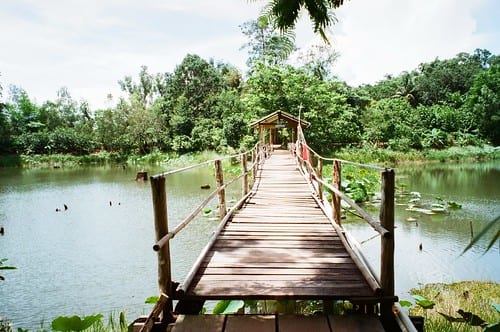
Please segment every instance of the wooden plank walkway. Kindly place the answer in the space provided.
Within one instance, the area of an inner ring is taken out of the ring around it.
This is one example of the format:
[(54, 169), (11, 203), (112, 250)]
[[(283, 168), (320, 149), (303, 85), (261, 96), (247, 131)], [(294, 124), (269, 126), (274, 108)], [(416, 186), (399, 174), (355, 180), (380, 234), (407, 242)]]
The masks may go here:
[(308, 316), (286, 315), (180, 315), (173, 327), (172, 332), (204, 331), (205, 332), (240, 332), (244, 331), (261, 332), (276, 332), (280, 331), (291, 332), (302, 332), (306, 331), (323, 332), (329, 332), (346, 331), (353, 332), (362, 331), (379, 332), (384, 330), (377, 316), (367, 315), (341, 316)]
[(376, 295), (349, 254), (329, 220), (318, 205), (312, 194), (311, 188), (298, 169), (293, 157), (287, 151), (276, 151), (263, 165), (253, 189), (255, 193), (228, 222), (208, 252), (182, 298), (200, 300), (219, 299), (319, 299), (376, 300)]

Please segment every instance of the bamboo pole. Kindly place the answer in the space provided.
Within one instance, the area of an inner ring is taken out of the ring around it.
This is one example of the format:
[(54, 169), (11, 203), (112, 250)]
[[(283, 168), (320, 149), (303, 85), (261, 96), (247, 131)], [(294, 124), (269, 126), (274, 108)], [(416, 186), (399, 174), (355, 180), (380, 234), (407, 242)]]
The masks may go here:
[(246, 195), (247, 194), (249, 189), (248, 182), (248, 176), (247, 161), (247, 157), (246, 153), (243, 153), (241, 156), (241, 164), (243, 177), (242, 184), (242, 196)]
[[(153, 203), (156, 240), (159, 240), (168, 233), (167, 193), (166, 190), (166, 177), (151, 177), (152, 198)], [(173, 295), (171, 271), (171, 261), (169, 244), (167, 242), (158, 252), (158, 278), (160, 293), (166, 294), (168, 298), (163, 308), (163, 322), (170, 320), (173, 309), (172, 299)]]
[(158, 300), (149, 316), (147, 318), (143, 325), (139, 331), (140, 332), (150, 332), (153, 330), (155, 321), (160, 315), (162, 311), (162, 309), (168, 301), (169, 299), (167, 295), (163, 293), (161, 293)]
[(317, 181), (322, 183), (323, 186), (333, 193), (337, 195), (340, 199), (345, 201), (348, 205), (358, 212), (361, 218), (367, 222), (371, 227), (381, 235), (385, 237), (389, 237), (393, 235), (387, 230), (377, 221), (373, 218), (367, 213), (354, 201), (346, 195), (323, 180), (317, 179)]
[(321, 182), (320, 182), (322, 179), (323, 167), (323, 163), (321, 158), (318, 158), (317, 163), (317, 177), (318, 177), (320, 181), (317, 181), (317, 183), (318, 189), (317, 187), (318, 192), (318, 196), (321, 203), (323, 203), (323, 186)]
[[(216, 182), (217, 186), (219, 189), (224, 185), (223, 172), (222, 167), (221, 160), (215, 160), (215, 170)], [(226, 208), (225, 190), (223, 189), (221, 190), (220, 190), (218, 195), (219, 199), (219, 215), (222, 220), (225, 217), (227, 209)]]
[(251, 158), (252, 166), (252, 187), (255, 182), (256, 176), (256, 162), (257, 156), (258, 146), (253, 149), (252, 150), (252, 160)]
[[(382, 174), (381, 193), (382, 191), (381, 200), (380, 221), (382, 226), (389, 231), (391, 236), (381, 237), (381, 263), (380, 280), (382, 289), (385, 296), (394, 296), (394, 249), (395, 245), (394, 236), (394, 201), (395, 179), (394, 171), (391, 169), (386, 169)], [(382, 319), (389, 320), (393, 319), (392, 308), (393, 303), (381, 303), (381, 313)]]
[[(332, 204), (333, 218), (338, 225), (341, 225), (341, 199), (334, 191), (332, 194)], [(335, 160), (333, 164), (332, 184), (337, 190), (341, 191), (341, 161)]]

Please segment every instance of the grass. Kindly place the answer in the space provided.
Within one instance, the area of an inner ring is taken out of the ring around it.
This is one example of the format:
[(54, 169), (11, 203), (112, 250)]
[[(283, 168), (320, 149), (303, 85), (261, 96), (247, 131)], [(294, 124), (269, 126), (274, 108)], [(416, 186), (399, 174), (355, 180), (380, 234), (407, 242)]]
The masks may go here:
[[(220, 158), (223, 154), (213, 151), (194, 152), (181, 155), (167, 152), (154, 151), (146, 155), (126, 155), (115, 152), (100, 152), (80, 156), (68, 154), (33, 155), (8, 155), (0, 156), (0, 167), (53, 167), (63, 166), (68, 167), (81, 165), (115, 163), (142, 164), (156, 164), (176, 168), (194, 164), (213, 159)], [(362, 147), (347, 148), (327, 154), (336, 158), (368, 164), (377, 164), (392, 167), (398, 164), (419, 161), (450, 161), (475, 160), (500, 159), (500, 148), (488, 146), (478, 147), (474, 146), (456, 147), (440, 150), (411, 150), (402, 152), (367, 145)], [(227, 151), (232, 155), (232, 151)]]
[[(90, 332), (128, 332), (128, 324), (124, 312), (116, 313), (110, 312), (107, 318), (103, 317), (83, 331)], [(29, 330), (21, 327), (14, 327), (14, 324), (7, 319), (0, 317), (0, 332), (29, 332)], [(44, 332), (53, 331), (49, 322), (48, 326), (42, 321), (39, 328), (32, 330), (34, 332)]]
[(441, 162), (452, 161), (464, 161), (479, 160), (500, 159), (500, 148), (490, 146), (476, 147), (478, 146), (453, 147), (446, 149), (438, 150), (434, 149), (422, 150), (411, 150), (404, 152), (381, 148), (366, 146), (359, 148), (345, 148), (337, 152), (332, 153), (333, 157), (340, 159), (358, 162), (368, 164), (377, 164), (389, 167), (394, 167), (395, 165), (421, 161), (437, 161)]
[(456, 312), (460, 309), (466, 312), (470, 312), (479, 316), (489, 324), (500, 322), (500, 313), (491, 305), (500, 303), (500, 284), (492, 282), (467, 281), (448, 284), (428, 284), (420, 288), (410, 290), (410, 294), (420, 295), (434, 302), (435, 306), (431, 309), (424, 309), (418, 305), (409, 310), (410, 315), (416, 315), (425, 317), (425, 331), (446, 331), (451, 332), (458, 331), (462, 332), (467, 331), (482, 331), (484, 328), (477, 326), (472, 326), (464, 322), (450, 322), (444, 317), (440, 313), (453, 317), (462, 317)]

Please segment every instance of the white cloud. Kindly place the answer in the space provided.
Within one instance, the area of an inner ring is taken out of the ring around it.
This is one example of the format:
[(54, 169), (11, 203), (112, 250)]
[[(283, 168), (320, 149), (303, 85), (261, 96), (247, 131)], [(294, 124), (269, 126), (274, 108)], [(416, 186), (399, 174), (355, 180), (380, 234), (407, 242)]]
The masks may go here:
[[(244, 69), (247, 53), (239, 48), (247, 41), (238, 26), (256, 17), (267, 1), (229, 0), (208, 1), (196, 0), (104, 0), (71, 0), (63, 2), (54, 0), (1, 0), (0, 5), (0, 46), (0, 81), (6, 91), (9, 84), (21, 85), (38, 103), (55, 99), (57, 89), (67, 86), (74, 99), (87, 99), (93, 108), (105, 106), (108, 93), (119, 94), (117, 81), (128, 75), (136, 77), (142, 65), (147, 65), (151, 73), (171, 72), (189, 52), (207, 59), (223, 60)], [(340, 22), (334, 28), (333, 47), (341, 54), (336, 67), (338, 76), (352, 84), (377, 81), (388, 73), (394, 74), (415, 68), (419, 63), (432, 60), (437, 56), (441, 58), (451, 57), (462, 51), (470, 52), (477, 48), (485, 48), (498, 53), (498, 23), (486, 25), (482, 32), (478, 30), (478, 16), (497, 5), (497, 0), (350, 0), (337, 13)], [(319, 38), (312, 33), (312, 26), (306, 17), (299, 22), (296, 32), (298, 46), (303, 47)]]
[(431, 61), (437, 57), (442, 58), (450, 58), (461, 52), (471, 52), (485, 43), (485, 35), (477, 32), (476, 25), (475, 12), (485, 6), (486, 1), (448, 0), (409, 0), (405, 1), (389, 0), (358, 0), (349, 2), (338, 12), (341, 23), (334, 38), (334, 47), (340, 52), (341, 56), (337, 64), (337, 72), (340, 77), (352, 84), (373, 83), (384, 78), (385, 74), (398, 74), (403, 71), (415, 69), (420, 63)]

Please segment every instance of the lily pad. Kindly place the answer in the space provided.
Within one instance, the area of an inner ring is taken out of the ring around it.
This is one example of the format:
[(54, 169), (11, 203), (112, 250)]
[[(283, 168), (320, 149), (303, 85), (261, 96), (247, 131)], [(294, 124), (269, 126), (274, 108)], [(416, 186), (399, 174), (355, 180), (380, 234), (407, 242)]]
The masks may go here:
[(69, 331), (82, 331), (88, 328), (98, 321), (100, 321), (103, 316), (101, 313), (96, 315), (92, 315), (83, 317), (83, 319), (76, 315), (70, 317), (62, 316), (55, 318), (52, 322), (52, 329), (55, 331), (60, 331), (64, 332)]
[(214, 314), (232, 314), (237, 313), (240, 309), (244, 307), (244, 301), (240, 300), (222, 300), (217, 303), (214, 308), (213, 311)]
[(425, 309), (431, 309), (435, 306), (435, 302), (432, 301), (425, 298), (425, 297), (418, 295), (412, 295), (418, 305)]

